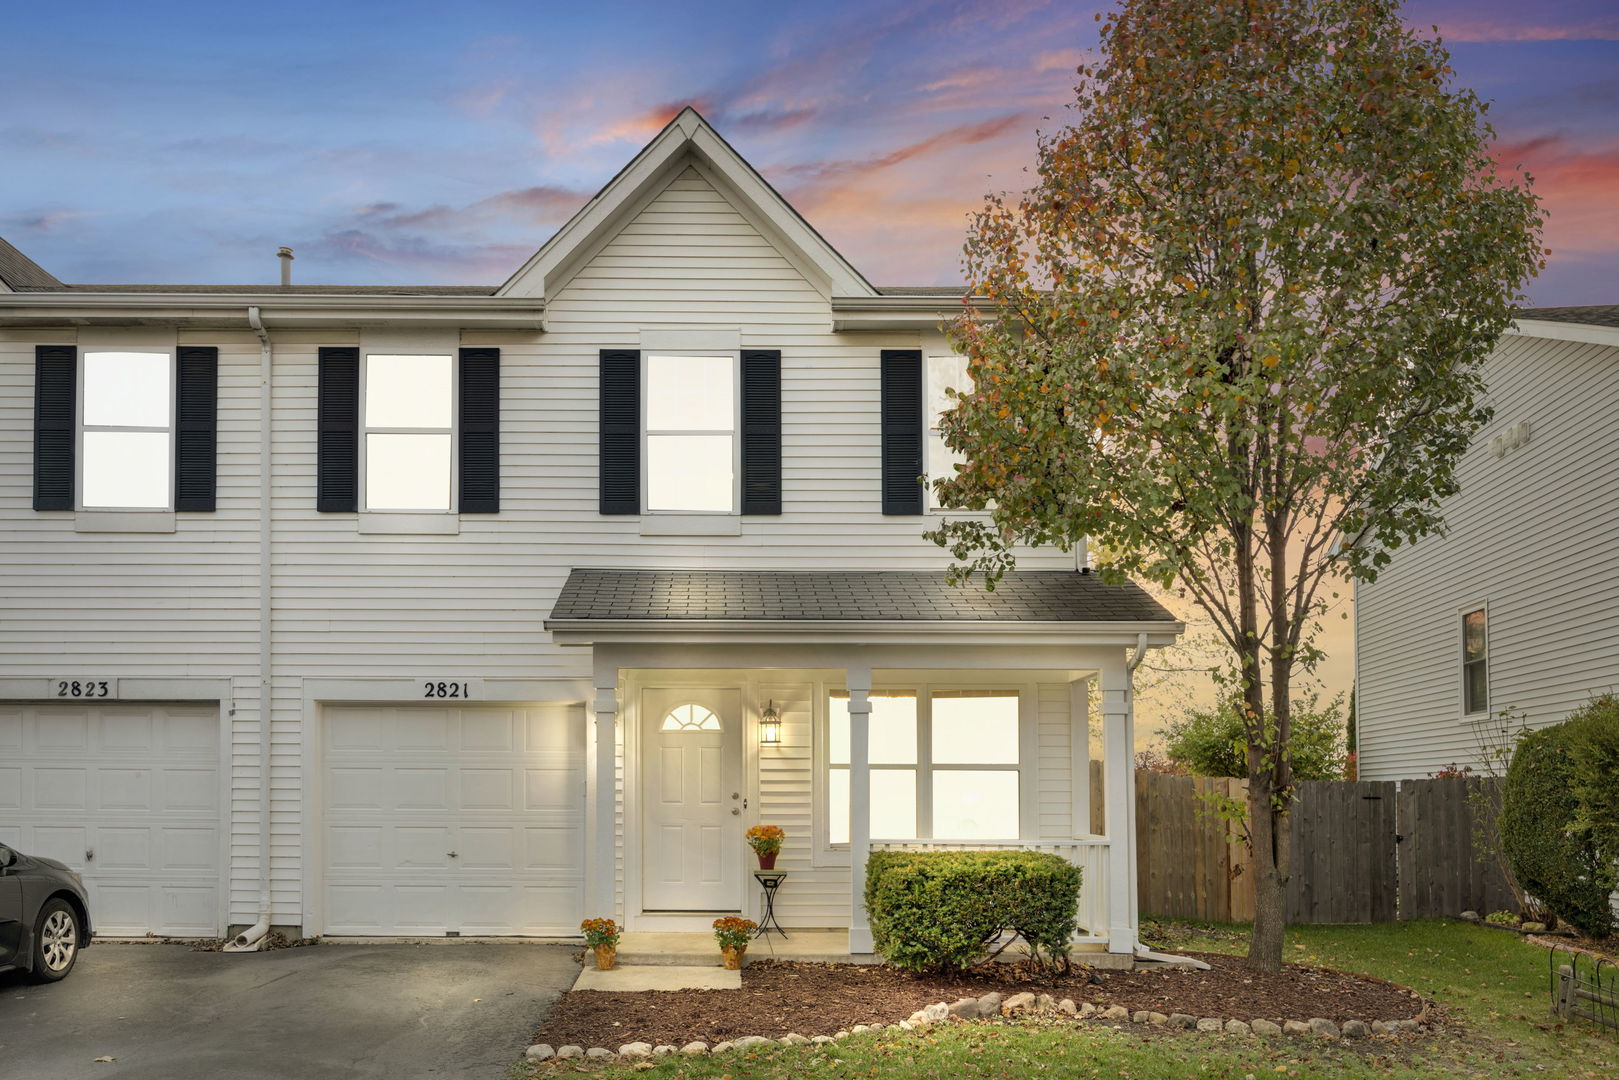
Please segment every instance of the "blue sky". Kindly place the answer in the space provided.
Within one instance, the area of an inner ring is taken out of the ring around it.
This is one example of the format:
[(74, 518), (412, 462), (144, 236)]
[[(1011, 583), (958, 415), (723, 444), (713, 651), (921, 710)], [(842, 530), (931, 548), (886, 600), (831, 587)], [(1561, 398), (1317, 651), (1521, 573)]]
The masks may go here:
[[(964, 220), (986, 191), (1023, 187), (1038, 127), (1052, 128), (1070, 94), (1072, 68), (1095, 42), (1097, 4), (1029, 1), (880, 3), (287, 3), (271, 5), (165, 2), (3, 5), (6, 61), (0, 71), (0, 233), (65, 281), (269, 283), (281, 243), (298, 249), (297, 279), (312, 283), (494, 283), (502, 280), (684, 103), (694, 104), (849, 257), (878, 283), (946, 283), (956, 279)], [(1531, 6), (1503, 0), (1418, 0), (1405, 8), (1414, 24), (1438, 23), (1453, 49), (1459, 80), (1492, 99), (1503, 159), (1531, 167), (1550, 212), (1551, 267), (1530, 289), (1535, 303), (1619, 303), (1619, 3), (1573, 0)]]

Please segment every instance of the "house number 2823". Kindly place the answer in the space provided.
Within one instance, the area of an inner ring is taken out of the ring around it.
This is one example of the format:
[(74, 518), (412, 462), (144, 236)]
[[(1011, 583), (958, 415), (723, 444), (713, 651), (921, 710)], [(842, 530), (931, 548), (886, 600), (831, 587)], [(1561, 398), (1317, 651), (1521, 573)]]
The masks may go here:
[(112, 681), (104, 680), (53, 679), (54, 695), (60, 698), (80, 699), (105, 698), (113, 696)]
[(467, 699), (471, 697), (469, 682), (463, 681), (428, 680), (423, 683), (423, 697), (429, 699)]

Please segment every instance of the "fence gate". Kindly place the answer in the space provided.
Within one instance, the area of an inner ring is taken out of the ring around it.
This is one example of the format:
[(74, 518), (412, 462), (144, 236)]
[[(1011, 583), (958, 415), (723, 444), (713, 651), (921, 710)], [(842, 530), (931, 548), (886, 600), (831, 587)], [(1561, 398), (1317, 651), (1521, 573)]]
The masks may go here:
[(1482, 915), (1499, 910), (1516, 911), (1516, 900), (1493, 860), (1479, 858), (1473, 842), (1481, 797), (1499, 801), (1499, 782), (1480, 778), (1448, 778), (1401, 781), (1398, 799), (1399, 847), (1399, 919), (1455, 918), (1463, 910), (1473, 910)]
[(1298, 784), (1297, 797), (1289, 814), (1293, 861), (1286, 899), (1289, 923), (1363, 923), (1392, 921), (1396, 916), (1396, 784), (1391, 781), (1305, 781)]

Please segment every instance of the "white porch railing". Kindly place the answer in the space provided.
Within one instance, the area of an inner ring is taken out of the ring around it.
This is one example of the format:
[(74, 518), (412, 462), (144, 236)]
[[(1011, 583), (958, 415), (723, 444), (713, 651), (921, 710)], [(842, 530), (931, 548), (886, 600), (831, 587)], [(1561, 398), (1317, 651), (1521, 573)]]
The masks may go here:
[(871, 850), (912, 851), (1026, 850), (1055, 854), (1080, 868), (1082, 873), (1077, 915), (1076, 942), (1108, 942), (1108, 840), (1098, 839), (1049, 843), (917, 841), (872, 841)]

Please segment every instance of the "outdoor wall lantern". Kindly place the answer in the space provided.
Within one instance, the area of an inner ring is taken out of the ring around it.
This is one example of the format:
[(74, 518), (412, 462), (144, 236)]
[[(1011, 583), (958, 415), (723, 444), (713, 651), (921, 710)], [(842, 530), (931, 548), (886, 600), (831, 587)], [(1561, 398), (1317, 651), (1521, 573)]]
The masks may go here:
[(770, 746), (777, 746), (781, 745), (782, 723), (780, 714), (772, 699), (762, 711), (760, 719), (760, 739), (761, 745)]

